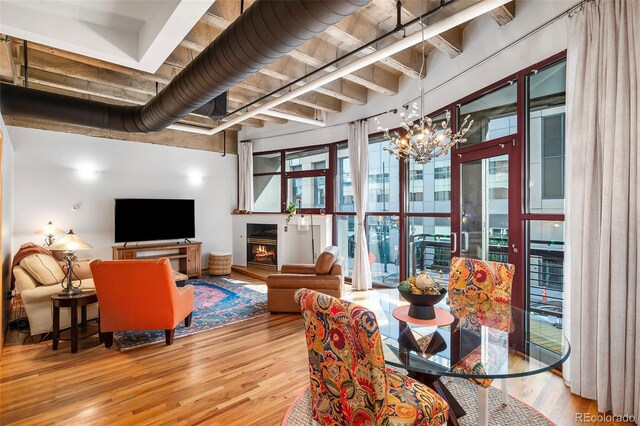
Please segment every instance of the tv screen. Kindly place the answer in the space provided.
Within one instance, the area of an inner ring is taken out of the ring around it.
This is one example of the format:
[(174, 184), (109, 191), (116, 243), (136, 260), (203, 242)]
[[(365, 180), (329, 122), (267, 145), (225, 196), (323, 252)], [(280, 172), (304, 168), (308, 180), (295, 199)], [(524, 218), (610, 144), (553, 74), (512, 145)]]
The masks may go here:
[(164, 240), (195, 238), (195, 201), (182, 199), (115, 199), (115, 243), (128, 242)]

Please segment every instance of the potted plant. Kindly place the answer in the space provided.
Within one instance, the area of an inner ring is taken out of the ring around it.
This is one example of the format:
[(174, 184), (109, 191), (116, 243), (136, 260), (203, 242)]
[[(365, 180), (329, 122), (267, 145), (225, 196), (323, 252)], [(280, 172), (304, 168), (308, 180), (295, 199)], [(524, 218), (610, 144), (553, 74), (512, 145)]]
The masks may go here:
[(297, 208), (296, 203), (292, 201), (293, 202), (290, 202), (286, 209), (286, 211), (288, 214), (285, 220), (285, 224), (284, 231), (287, 232), (288, 230), (288, 225), (292, 217), (296, 214)]

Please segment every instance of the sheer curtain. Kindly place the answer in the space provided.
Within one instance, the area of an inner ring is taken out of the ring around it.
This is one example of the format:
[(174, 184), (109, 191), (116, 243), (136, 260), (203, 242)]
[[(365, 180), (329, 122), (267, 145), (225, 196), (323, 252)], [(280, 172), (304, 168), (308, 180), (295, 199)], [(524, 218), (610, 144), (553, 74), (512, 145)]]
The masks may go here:
[(241, 210), (252, 211), (254, 206), (253, 181), (253, 167), (252, 146), (252, 142), (239, 142), (237, 147), (239, 166), (238, 170), (239, 176), (239, 202), (238, 209)]
[(640, 214), (639, 182), (639, 91), (638, 80), (640, 72), (640, 1), (598, 0), (587, 4), (570, 17), (567, 56), (567, 136), (569, 164), (568, 181), (571, 188), (567, 203), (569, 306), (568, 312), (569, 334), (572, 351), (569, 378), (572, 391), (587, 398), (596, 399), (601, 412), (612, 410), (615, 415), (640, 415), (640, 288), (638, 271), (640, 267), (638, 218)]
[(365, 227), (365, 215), (367, 206), (368, 194), (368, 124), (366, 120), (360, 120), (349, 124), (348, 146), (351, 177), (356, 212), (357, 228), (352, 284), (354, 290), (367, 290), (372, 288), (371, 275)]

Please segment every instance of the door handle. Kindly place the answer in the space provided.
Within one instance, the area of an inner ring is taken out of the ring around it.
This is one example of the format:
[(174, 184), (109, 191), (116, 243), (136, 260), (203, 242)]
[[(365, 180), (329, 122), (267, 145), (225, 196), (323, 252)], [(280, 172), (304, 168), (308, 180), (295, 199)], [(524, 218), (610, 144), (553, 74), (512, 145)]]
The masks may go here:
[(469, 248), (469, 236), (468, 232), (461, 232), (462, 239), (462, 243), (461, 252), (465, 252), (464, 253), (468, 252)]
[(452, 232), (451, 234), (453, 242), (453, 248), (451, 251), (451, 253), (456, 253), (457, 251), (457, 234), (456, 232)]

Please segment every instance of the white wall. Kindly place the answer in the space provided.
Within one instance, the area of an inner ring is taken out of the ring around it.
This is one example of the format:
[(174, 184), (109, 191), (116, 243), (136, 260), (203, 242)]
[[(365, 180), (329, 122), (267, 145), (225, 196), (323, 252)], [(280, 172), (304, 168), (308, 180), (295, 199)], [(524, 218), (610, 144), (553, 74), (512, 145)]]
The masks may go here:
[[(0, 255), (2, 259), (2, 294), (0, 298), (3, 305), (2, 314), (7, 318), (9, 302), (5, 300), (4, 293), (10, 289), (10, 270), (13, 254), (12, 250), (13, 226), (13, 197), (14, 151), (11, 138), (1, 115), (0, 116), (0, 130), (3, 135), (2, 158), (2, 219), (1, 240)], [(0, 330), (0, 343), (2, 340), (1, 336), (4, 330)], [(3, 320), (3, 326), (7, 326)]]
[[(94, 246), (92, 250), (80, 253), (81, 257), (112, 258), (111, 247), (114, 243), (114, 198), (183, 198), (196, 200), (196, 240), (203, 242), (203, 267), (208, 251), (232, 251), (232, 230), (231, 213), (237, 204), (237, 156), (179, 148), (151, 144), (112, 140), (73, 134), (13, 127), (8, 127), (15, 150), (15, 196), (14, 249), (26, 241), (42, 242), (43, 236), (35, 234), (35, 230), (50, 220), (64, 229), (72, 228), (84, 240)], [(97, 170), (95, 178), (83, 178), (78, 170)], [(204, 176), (201, 185), (194, 185), (188, 178), (193, 175)], [(80, 206), (77, 210), (72, 210), (74, 205)]]
[[(459, 74), (477, 64), (574, 5), (578, 0), (516, 0), (516, 18), (501, 29), (489, 15), (483, 15), (468, 24), (463, 33), (463, 53), (453, 60), (438, 51), (428, 56), (427, 75), (423, 82), (425, 89), (425, 112), (434, 111), (522, 69), (566, 49), (566, 16), (471, 70), (455, 78)], [(320, 128), (307, 125), (289, 123), (285, 125), (269, 123), (263, 128), (251, 128), (244, 126), (239, 139), (254, 141), (254, 152), (293, 147), (325, 144), (347, 139), (347, 125), (331, 126), (338, 123), (344, 123), (402, 106), (415, 98), (418, 93), (418, 83), (414, 79), (402, 77), (399, 93), (393, 96), (387, 96), (369, 91), (367, 105), (360, 106), (343, 103), (343, 113), (328, 115), (327, 122), (330, 127)], [(399, 127), (400, 115), (388, 114), (379, 118), (384, 127)], [(378, 125), (374, 120), (369, 120), (370, 133), (375, 133)], [(433, 89), (446, 82), (441, 88)]]

